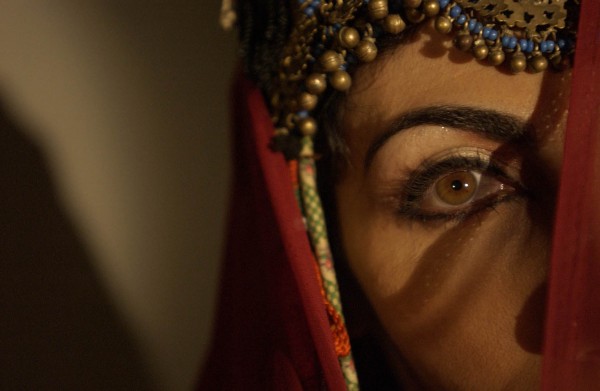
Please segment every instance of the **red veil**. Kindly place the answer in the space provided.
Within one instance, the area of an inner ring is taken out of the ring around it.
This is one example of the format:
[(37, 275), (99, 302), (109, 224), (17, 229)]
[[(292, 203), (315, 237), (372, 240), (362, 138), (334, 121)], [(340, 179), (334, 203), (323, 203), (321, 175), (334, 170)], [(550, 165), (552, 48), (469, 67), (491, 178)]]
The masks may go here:
[(295, 199), (289, 170), (282, 154), (269, 150), (269, 143), (274, 131), (261, 91), (240, 74), (232, 90), (234, 142), (234, 182), (226, 243), (225, 259), (221, 272), (222, 276), (213, 344), (200, 384), (200, 390), (321, 390), (345, 390), (345, 383), (339, 365), (312, 258), (312, 254), (301, 213)]
[(595, 0), (585, 0), (581, 6), (580, 19), (567, 126), (564, 158), (554, 234), (547, 313), (543, 371), (543, 390), (587, 390), (600, 389), (600, 31), (597, 26), (600, 21), (600, 2)]
[[(337, 359), (327, 317), (311, 260), (312, 255), (299, 208), (294, 198), (292, 185), (283, 156), (270, 151), (268, 147), (273, 128), (260, 91), (240, 75), (234, 86), (232, 103), (234, 108), (235, 171), (226, 250), (212, 347), (199, 386), (203, 390), (319, 390), (345, 390), (345, 384)], [(600, 388), (600, 29), (600, 0), (583, 1), (574, 69), (562, 177), (556, 221), (550, 281), (542, 384), (544, 390), (591, 390)]]

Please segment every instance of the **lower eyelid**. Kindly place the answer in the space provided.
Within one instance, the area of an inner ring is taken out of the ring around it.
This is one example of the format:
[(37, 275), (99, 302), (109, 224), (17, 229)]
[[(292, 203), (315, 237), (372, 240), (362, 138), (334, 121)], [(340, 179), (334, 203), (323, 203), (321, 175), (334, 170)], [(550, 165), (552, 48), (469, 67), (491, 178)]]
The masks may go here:
[(414, 221), (425, 223), (446, 222), (455, 221), (460, 222), (465, 220), (487, 210), (495, 210), (496, 207), (501, 204), (521, 199), (524, 194), (517, 192), (505, 194), (492, 201), (475, 203), (472, 207), (454, 212), (455, 213), (432, 213), (430, 214), (414, 213), (414, 211), (404, 210), (398, 210), (397, 213), (400, 218), (405, 218)]

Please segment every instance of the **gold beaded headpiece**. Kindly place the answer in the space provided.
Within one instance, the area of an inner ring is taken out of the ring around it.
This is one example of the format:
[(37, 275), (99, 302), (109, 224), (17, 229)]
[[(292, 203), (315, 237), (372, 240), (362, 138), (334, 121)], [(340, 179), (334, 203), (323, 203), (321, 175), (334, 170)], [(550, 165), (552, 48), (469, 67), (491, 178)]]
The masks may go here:
[[(454, 43), (458, 49), (471, 53), (477, 59), (495, 66), (507, 66), (514, 73), (525, 71), (540, 72), (550, 67), (562, 69), (574, 50), (578, 0), (293, 0), (287, 1), (267, 0), (238, 3), (238, 12), (241, 16), (240, 29), (244, 52), (250, 68), (254, 67), (262, 88), (270, 105), (273, 121), (277, 130), (274, 146), (284, 152), (289, 159), (297, 156), (301, 148), (298, 141), (301, 137), (314, 135), (317, 129), (314, 113), (329, 90), (346, 91), (351, 87), (350, 71), (356, 64), (372, 62), (378, 54), (377, 39), (385, 34), (400, 34), (409, 26), (418, 24), (429, 18), (435, 18), (435, 29), (442, 34), (455, 34)], [(263, 22), (264, 28), (256, 34), (257, 22)]]

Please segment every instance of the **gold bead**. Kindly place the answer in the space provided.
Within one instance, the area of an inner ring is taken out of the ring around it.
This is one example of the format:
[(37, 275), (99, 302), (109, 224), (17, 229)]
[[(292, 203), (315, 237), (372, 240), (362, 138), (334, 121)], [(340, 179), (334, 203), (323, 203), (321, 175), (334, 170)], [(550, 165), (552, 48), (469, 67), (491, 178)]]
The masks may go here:
[(514, 54), (513, 55), (510, 62), (510, 67), (512, 72), (514, 73), (518, 73), (525, 70), (527, 66), (527, 63), (526, 58), (524, 54), (520, 52), (518, 52)]
[(270, 101), (271, 106), (276, 107), (278, 107), (280, 102), (280, 95), (278, 91), (271, 96)]
[(458, 35), (454, 38), (454, 43), (456, 47), (463, 51), (467, 51), (471, 48), (473, 44), (473, 40), (472, 36), (466, 33), (462, 33)]
[(383, 27), (386, 32), (393, 34), (397, 34), (401, 32), (405, 29), (406, 25), (403, 19), (397, 14), (393, 14), (386, 16), (383, 22)]
[(351, 85), (351, 77), (346, 71), (338, 70), (330, 75), (329, 80), (333, 88), (339, 91), (345, 91), (349, 89)]
[(505, 55), (503, 51), (501, 49), (497, 49), (489, 52), (488, 56), (488, 60), (492, 65), (497, 66), (503, 63), (505, 59)]
[(311, 117), (307, 117), (302, 119), (298, 122), (298, 128), (302, 134), (302, 135), (307, 136), (311, 136), (315, 134), (317, 129), (317, 122)]
[(284, 67), (289, 68), (292, 63), (292, 57), (290, 56), (286, 56), (283, 61), (282, 64)]
[(355, 28), (351, 27), (344, 27), (338, 32), (338, 37), (341, 44), (346, 48), (353, 48), (359, 43), (360, 39), (360, 34)]
[(473, 53), (474, 57), (478, 60), (482, 60), (486, 58), (487, 57), (489, 52), (489, 48), (484, 44), (478, 44), (473, 47)]
[(322, 68), (326, 72), (331, 72), (337, 70), (342, 63), (341, 55), (335, 51), (331, 50), (326, 50), (319, 58), (319, 62)]
[(327, 85), (326, 79), (324, 74), (314, 73), (307, 77), (305, 81), (305, 85), (308, 91), (313, 94), (318, 95), (322, 93), (326, 89)]
[(417, 8), (421, 5), (421, 1), (423, 0), (404, 0), (402, 4), (407, 8)]
[(431, 17), (435, 16), (440, 12), (440, 8), (438, 0), (425, 0), (425, 1), (422, 8), (423, 8), (423, 12), (427, 17)]
[(541, 55), (538, 55), (531, 59), (530, 62), (531, 69), (535, 72), (541, 72), (547, 69), (548, 67), (548, 62), (546, 58)]
[(420, 11), (417, 9), (411, 8), (409, 8), (405, 10), (406, 17), (408, 21), (414, 24), (417, 24), (421, 22), (425, 19), (425, 15)]
[(368, 4), (368, 9), (369, 15), (373, 20), (377, 20), (382, 19), (388, 15), (388, 4), (387, 0), (371, 0)]
[(451, 32), (452, 30), (452, 22), (445, 16), (438, 16), (435, 21), (435, 27), (437, 31), (443, 34), (447, 34)]
[(373, 42), (369, 40), (363, 40), (356, 46), (355, 51), (356, 55), (360, 61), (365, 62), (370, 62), (374, 60), (377, 54), (377, 48)]
[(303, 92), (300, 96), (299, 100), (301, 108), (305, 110), (311, 110), (315, 108), (317, 104), (318, 100), (317, 96), (313, 94), (307, 92)]

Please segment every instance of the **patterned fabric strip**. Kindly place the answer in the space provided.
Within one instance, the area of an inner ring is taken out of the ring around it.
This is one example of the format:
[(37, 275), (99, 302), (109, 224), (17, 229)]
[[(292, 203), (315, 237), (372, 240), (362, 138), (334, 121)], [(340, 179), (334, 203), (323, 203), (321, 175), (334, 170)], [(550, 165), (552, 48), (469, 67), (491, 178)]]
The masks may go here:
[[(306, 226), (321, 276), (322, 285), (326, 301), (336, 313), (328, 314), (334, 335), (337, 346), (340, 332), (339, 328), (344, 329), (341, 333), (347, 336), (343, 315), (338, 285), (328, 240), (326, 225), (321, 202), (316, 185), (316, 169), (313, 154), (313, 143), (311, 137), (303, 137), (303, 149), (298, 163), (299, 177), (299, 184), (303, 210), (306, 221)], [(338, 353), (338, 357), (348, 390), (354, 391), (359, 390), (358, 379), (348, 341), (347, 346), (342, 355)]]

